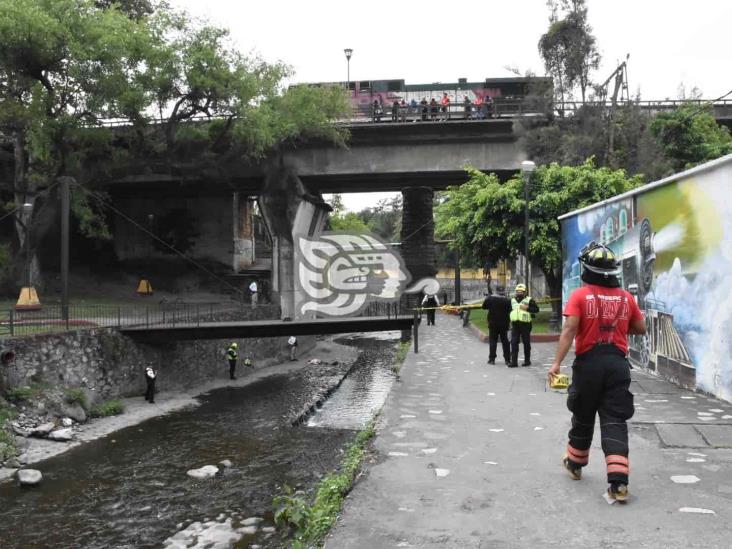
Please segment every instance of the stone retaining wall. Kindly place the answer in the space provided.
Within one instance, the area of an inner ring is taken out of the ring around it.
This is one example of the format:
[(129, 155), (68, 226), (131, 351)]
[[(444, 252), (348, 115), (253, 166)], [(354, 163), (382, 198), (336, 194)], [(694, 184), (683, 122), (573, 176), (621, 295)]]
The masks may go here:
[[(224, 354), (232, 340), (207, 340), (142, 344), (111, 329), (89, 330), (2, 340), (0, 347), (15, 352), (15, 360), (7, 365), (0, 364), (0, 390), (37, 384), (44, 384), (72, 388), (83, 387), (91, 404), (117, 397), (143, 394), (145, 388), (144, 368), (150, 364), (159, 372), (157, 386), (160, 391), (172, 391), (190, 388), (215, 378), (228, 378), (228, 365)], [(239, 344), (239, 363), (236, 375), (247, 375), (242, 364), (246, 357), (251, 358), (255, 368), (283, 360), (290, 356), (286, 337), (233, 340)], [(298, 354), (311, 350), (315, 342), (315, 337), (298, 337)], [(215, 320), (238, 320), (230, 312)], [(267, 315), (263, 310), (254, 313), (258, 318)]]

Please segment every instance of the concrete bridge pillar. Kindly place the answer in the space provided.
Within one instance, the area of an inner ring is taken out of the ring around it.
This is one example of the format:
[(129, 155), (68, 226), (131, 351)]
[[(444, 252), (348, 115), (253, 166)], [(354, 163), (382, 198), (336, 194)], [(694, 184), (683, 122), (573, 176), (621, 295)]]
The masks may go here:
[(233, 259), (233, 269), (234, 273), (238, 273), (250, 266), (255, 262), (255, 237), (252, 218), (254, 202), (248, 197), (237, 192), (233, 193)]
[(434, 236), (433, 205), (434, 190), (429, 187), (408, 187), (402, 189), (403, 201), (403, 209), (401, 235), (401, 253), (407, 268), (411, 274), (413, 282), (425, 277), (431, 277), (436, 274)]
[(299, 301), (296, 295), (296, 283), (297, 269), (294, 263), (295, 253), (294, 241), (296, 236), (313, 236), (321, 234), (331, 208), (320, 196), (309, 193), (298, 176), (288, 169), (281, 167), (270, 170), (266, 177), (264, 189), (260, 197), (260, 207), (273, 242), (272, 271), (271, 285), (273, 302), (279, 300), (282, 318), (289, 318), (294, 320), (299, 317), (294, 305)]

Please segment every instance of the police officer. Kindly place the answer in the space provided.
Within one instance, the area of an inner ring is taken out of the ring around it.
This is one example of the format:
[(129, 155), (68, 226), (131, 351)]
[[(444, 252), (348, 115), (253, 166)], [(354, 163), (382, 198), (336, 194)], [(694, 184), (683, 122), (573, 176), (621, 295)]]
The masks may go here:
[(510, 358), (510, 347), (508, 335), (508, 330), (510, 326), (510, 315), (512, 308), (512, 303), (505, 295), (505, 287), (497, 287), (497, 295), (488, 295), (481, 306), (488, 311), (488, 315), (487, 319), (489, 331), (489, 355), (488, 364), (494, 364), (497, 356), (497, 345), (499, 338), (501, 342), (504, 360), (507, 366), (511, 365)]
[(531, 366), (531, 352), (530, 335), (532, 327), (532, 319), (535, 314), (539, 312), (538, 304), (527, 294), (527, 287), (523, 284), (517, 284), (515, 291), (515, 295), (511, 302), (512, 309), (510, 314), (511, 328), (511, 362), (510, 367), (518, 367), (519, 342), (522, 341), (524, 348), (524, 359), (523, 366)]
[(145, 371), (146, 387), (145, 399), (150, 403), (154, 403), (155, 387), (155, 383), (157, 372), (150, 366), (148, 366)]
[(568, 391), (567, 406), (573, 415), (567, 450), (562, 460), (564, 466), (574, 480), (581, 480), (582, 469), (588, 462), (596, 414), (600, 417), (601, 440), (607, 468), (608, 496), (616, 500), (625, 501), (628, 496), (629, 455), (627, 423), (634, 413), (633, 396), (629, 391), (631, 380), (627, 338), (628, 334), (644, 334), (646, 329), (645, 321), (633, 296), (621, 288), (617, 276), (620, 264), (611, 249), (591, 241), (580, 253), (579, 260), (582, 267), (581, 280), (586, 284), (571, 294), (564, 311), (565, 320), (554, 363), (548, 373), (549, 382), (560, 371), (561, 363), (568, 352), (574, 338), (576, 358), (572, 367), (572, 383)]
[(238, 343), (232, 342), (226, 353), (226, 357), (229, 363), (229, 367), (230, 379), (232, 380), (236, 379), (235, 374), (234, 376), (238, 355), (237, 351), (238, 347)]

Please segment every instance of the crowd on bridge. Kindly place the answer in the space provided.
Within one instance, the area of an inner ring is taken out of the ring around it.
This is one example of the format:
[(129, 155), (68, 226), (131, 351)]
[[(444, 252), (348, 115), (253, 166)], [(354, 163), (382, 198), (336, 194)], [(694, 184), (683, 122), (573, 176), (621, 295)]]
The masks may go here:
[[(405, 99), (395, 99), (390, 108), (390, 122), (445, 121), (455, 119), (467, 120), (472, 119), (482, 120), (495, 117), (495, 105), (493, 100), (489, 95), (484, 98), (476, 97), (473, 101), (466, 95), (461, 102), (453, 102), (450, 96), (445, 92), (439, 101), (433, 97), (428, 101), (426, 97), (422, 98), (420, 102), (413, 98), (408, 104)], [(374, 99), (371, 109), (371, 117), (373, 122), (381, 122), (386, 116), (386, 109), (379, 99)]]

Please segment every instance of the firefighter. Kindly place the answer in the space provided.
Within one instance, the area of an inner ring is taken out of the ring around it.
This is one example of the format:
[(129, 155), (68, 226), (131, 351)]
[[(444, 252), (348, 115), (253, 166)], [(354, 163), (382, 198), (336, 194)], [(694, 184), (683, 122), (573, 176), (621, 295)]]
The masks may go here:
[(235, 372), (238, 355), (237, 351), (238, 347), (238, 343), (232, 342), (226, 353), (226, 357), (228, 361), (229, 365), (230, 380), (235, 380), (236, 378), (234, 374)]
[(560, 371), (560, 367), (574, 340), (576, 357), (572, 367), (572, 383), (568, 391), (567, 406), (573, 415), (567, 450), (562, 459), (563, 465), (573, 479), (580, 480), (582, 469), (588, 462), (596, 414), (600, 417), (601, 440), (607, 468), (608, 494), (610, 498), (624, 502), (628, 497), (629, 460), (627, 421), (634, 413), (633, 396), (630, 392), (630, 364), (628, 360), (628, 334), (644, 334), (646, 329), (644, 318), (633, 296), (621, 288), (618, 278), (620, 264), (611, 249), (591, 241), (581, 251), (578, 259), (582, 267), (581, 280), (586, 284), (571, 294), (564, 311), (565, 320), (554, 363), (548, 373), (549, 382)]
[(157, 372), (150, 366), (148, 366), (145, 371), (146, 387), (145, 399), (150, 403), (154, 403), (155, 387), (155, 383)]
[(527, 294), (527, 287), (523, 284), (518, 284), (515, 289), (515, 295), (511, 301), (511, 305), (512, 309), (510, 314), (511, 328), (511, 362), (510, 367), (518, 367), (519, 342), (522, 341), (524, 348), (524, 359), (523, 366), (531, 366), (531, 352), (530, 335), (532, 327), (533, 316), (539, 312), (538, 304)]

